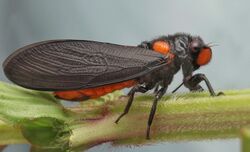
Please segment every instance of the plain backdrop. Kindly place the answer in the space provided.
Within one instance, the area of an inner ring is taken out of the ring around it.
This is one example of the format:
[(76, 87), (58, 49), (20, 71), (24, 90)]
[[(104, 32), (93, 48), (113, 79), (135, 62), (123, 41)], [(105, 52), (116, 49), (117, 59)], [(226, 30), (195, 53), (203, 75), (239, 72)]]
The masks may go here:
[[(145, 40), (149, 40), (160, 35), (172, 34), (176, 32), (186, 32), (195, 35), (199, 35), (207, 42), (213, 42), (219, 45), (213, 48), (213, 58), (211, 63), (197, 72), (205, 73), (210, 80), (215, 90), (236, 89), (242, 89), (249, 88), (250, 80), (250, 51), (249, 47), (250, 25), (250, 1), (244, 0), (233, 1), (223, 0), (139, 0), (59, 0), (0, 0), (0, 60), (1, 62), (16, 49), (25, 45), (39, 41), (51, 39), (62, 39), (66, 38), (77, 39), (84, 39), (131, 45), (136, 45)], [(211, 151), (216, 152), (239, 152), (240, 148), (239, 140), (226, 140), (224, 141), (216, 140), (214, 141), (191, 142), (169, 143), (161, 143), (154, 145), (135, 147), (124, 147), (114, 148), (108, 144), (95, 147), (89, 150), (90, 152), (101, 151), (144, 151), (195, 152), (207, 152)], [(169, 90), (173, 90), (182, 80), (182, 74), (178, 73)], [(28, 147), (18, 146), (7, 147), (6, 152), (15, 151), (17, 147), (19, 152), (21, 152), (21, 147), (27, 152)], [(8, 81), (5, 77), (1, 68), (0, 77), (1, 81)], [(187, 91), (185, 88), (181, 91)]]

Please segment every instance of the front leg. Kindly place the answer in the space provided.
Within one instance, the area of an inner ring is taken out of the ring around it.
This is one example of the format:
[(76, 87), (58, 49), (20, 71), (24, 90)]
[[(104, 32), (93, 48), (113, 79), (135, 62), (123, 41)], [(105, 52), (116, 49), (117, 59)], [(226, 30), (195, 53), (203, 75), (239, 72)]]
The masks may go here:
[(193, 92), (193, 91), (196, 92), (201, 92), (205, 90), (198, 84), (202, 81), (201, 76), (200, 74), (194, 74), (196, 75), (185, 77), (183, 83), (184, 81), (184, 86), (188, 88), (189, 90)]
[(184, 85), (192, 91), (201, 91), (205, 90), (198, 84), (202, 81), (206, 81), (205, 82), (211, 95), (212, 96), (216, 96), (224, 94), (221, 92), (220, 91), (217, 95), (215, 92), (206, 76), (203, 74), (196, 74), (191, 77), (188, 77), (184, 79)]
[(212, 97), (213, 96), (217, 96), (223, 94), (222, 92), (221, 92), (217, 94), (214, 91), (214, 90), (211, 85), (209, 81), (204, 74), (197, 74), (193, 75), (193, 73), (194, 69), (192, 64), (192, 60), (191, 60), (187, 58), (185, 59), (183, 59), (182, 69), (183, 71), (184, 79), (183, 81), (184, 85), (192, 91), (203, 91), (203, 88), (198, 84), (202, 81), (206, 81), (205, 82)]

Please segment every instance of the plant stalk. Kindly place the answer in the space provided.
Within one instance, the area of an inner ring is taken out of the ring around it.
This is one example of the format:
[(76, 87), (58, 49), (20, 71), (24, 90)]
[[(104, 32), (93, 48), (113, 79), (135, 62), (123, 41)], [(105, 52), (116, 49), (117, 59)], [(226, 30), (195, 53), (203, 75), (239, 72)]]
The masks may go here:
[[(81, 147), (88, 148), (101, 143), (112, 141), (114, 145), (126, 145), (131, 144), (135, 145), (168, 141), (191, 140), (196, 140), (226, 138), (233, 138), (240, 137), (240, 129), (250, 125), (250, 90), (243, 90), (239, 91), (226, 91), (224, 96), (215, 97), (211, 97), (206, 93), (192, 93), (179, 95), (165, 96), (159, 103), (151, 129), (151, 140), (146, 140), (146, 126), (153, 98), (152, 96), (142, 96), (136, 97), (129, 113), (120, 120), (119, 124), (113, 123), (122, 112), (126, 104), (126, 99), (120, 99), (116, 101), (110, 101), (98, 106), (88, 104), (90, 103), (83, 104), (81, 108), (70, 109), (79, 112), (79, 109), (83, 116), (72, 129), (72, 134), (70, 138), (71, 147)], [(92, 109), (87, 111), (88, 117), (84, 113), (84, 109)]]

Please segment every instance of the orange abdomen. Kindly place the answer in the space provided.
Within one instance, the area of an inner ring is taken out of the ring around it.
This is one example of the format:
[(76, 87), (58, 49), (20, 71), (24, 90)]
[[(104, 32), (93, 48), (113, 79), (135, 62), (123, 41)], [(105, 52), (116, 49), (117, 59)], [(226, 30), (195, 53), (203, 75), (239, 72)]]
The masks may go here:
[(97, 98), (101, 96), (105, 95), (114, 91), (117, 90), (134, 86), (137, 82), (134, 80), (128, 80), (130, 81), (126, 81), (113, 84), (106, 85), (94, 88), (84, 89), (78, 90), (60, 91), (58, 91), (54, 92), (54, 95), (58, 98), (68, 100), (76, 101), (80, 101), (84, 100)]

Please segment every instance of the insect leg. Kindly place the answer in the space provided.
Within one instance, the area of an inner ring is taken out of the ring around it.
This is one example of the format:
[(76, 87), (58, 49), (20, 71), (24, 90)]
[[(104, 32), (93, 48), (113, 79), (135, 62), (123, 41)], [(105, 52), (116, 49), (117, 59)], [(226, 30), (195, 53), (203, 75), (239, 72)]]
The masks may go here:
[(157, 83), (155, 89), (154, 88), (154, 93), (155, 95), (158, 91), (160, 87), (160, 85), (161, 84)]
[(167, 89), (167, 87), (164, 87), (160, 89), (155, 96), (152, 107), (151, 108), (151, 109), (148, 121), (147, 129), (146, 138), (149, 139), (150, 139), (150, 130), (152, 122), (154, 118), (155, 113), (157, 106), (157, 104), (158, 102), (165, 93)]
[(184, 83), (183, 81), (177, 88), (172, 91), (172, 93), (175, 93)]
[[(217, 94), (215, 92), (206, 76), (203, 74), (194, 74), (196, 75), (192, 76), (190, 80), (188, 80), (191, 86), (196, 86), (196, 87), (200, 85), (198, 85), (201, 81), (205, 81), (206, 84), (211, 95), (212, 96), (217, 96), (222, 94), (224, 93), (220, 92)], [(203, 90), (202, 87), (201, 89)]]
[(118, 123), (121, 118), (128, 113), (131, 106), (134, 98), (134, 94), (137, 92), (141, 92), (144, 93), (148, 91), (149, 89), (147, 87), (141, 86), (136, 86), (134, 87), (130, 90), (130, 91), (128, 95), (129, 95), (129, 98), (126, 106), (123, 113), (116, 119), (115, 123)]

